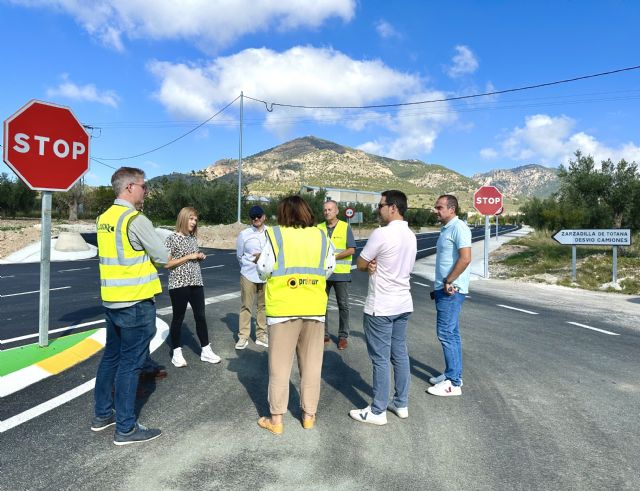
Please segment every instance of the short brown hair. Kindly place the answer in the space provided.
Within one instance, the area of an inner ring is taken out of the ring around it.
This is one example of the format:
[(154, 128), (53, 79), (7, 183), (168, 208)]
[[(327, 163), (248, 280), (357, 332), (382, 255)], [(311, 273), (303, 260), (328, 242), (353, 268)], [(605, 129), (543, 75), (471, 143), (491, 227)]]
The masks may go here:
[(191, 207), (183, 207), (178, 214), (175, 228), (176, 232), (183, 233), (181, 234), (196, 236), (197, 234), (197, 221), (193, 231), (194, 232), (190, 232), (188, 227), (189, 219), (192, 215), (198, 218), (198, 212), (195, 208)]
[(315, 225), (315, 217), (310, 207), (304, 199), (298, 195), (294, 195), (283, 198), (279, 203), (277, 209), (277, 225), (298, 228), (304, 228)]
[(456, 215), (459, 211), (459, 204), (457, 199), (455, 196), (448, 194), (442, 194), (444, 195), (439, 196), (437, 200), (435, 201), (439, 201), (441, 199), (445, 198), (447, 201), (447, 207), (450, 208), (454, 208)]
[(111, 185), (116, 196), (119, 196), (123, 192), (126, 187), (134, 181), (145, 177), (144, 171), (138, 168), (128, 167), (121, 167), (115, 171), (111, 179)]

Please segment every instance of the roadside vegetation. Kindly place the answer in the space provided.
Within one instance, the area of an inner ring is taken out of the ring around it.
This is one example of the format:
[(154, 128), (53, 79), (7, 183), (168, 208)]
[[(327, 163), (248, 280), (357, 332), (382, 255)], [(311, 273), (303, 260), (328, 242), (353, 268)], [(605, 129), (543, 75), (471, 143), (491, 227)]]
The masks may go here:
[[(640, 213), (640, 176), (636, 162), (630, 163), (623, 160), (615, 164), (610, 160), (602, 161), (598, 167), (593, 157), (576, 152), (574, 161), (570, 161), (568, 167), (561, 166), (559, 171), (560, 187), (557, 193), (543, 200), (535, 198), (520, 208), (525, 222), (536, 229), (534, 234), (512, 241), (508, 245), (521, 250), (497, 262), (501, 265), (501, 277), (524, 278), (534, 281), (547, 282), (593, 290), (619, 291), (630, 294), (640, 294)], [(560, 245), (550, 237), (559, 229), (606, 229), (611, 228), (632, 229), (632, 246), (618, 248), (617, 284), (612, 284), (612, 247), (577, 246), (577, 253), (576, 283), (571, 282), (571, 246)]]
[(508, 246), (520, 249), (519, 251), (497, 262), (505, 268), (501, 268), (501, 277), (523, 279), (536, 282), (549, 283), (592, 290), (613, 291), (629, 294), (640, 294), (640, 234), (636, 233), (632, 239), (631, 247), (618, 247), (618, 287), (612, 286), (612, 247), (584, 247), (578, 246), (576, 250), (577, 262), (575, 284), (571, 279), (571, 246), (560, 245), (551, 238), (553, 232), (545, 231), (536, 231), (529, 235), (510, 241)]

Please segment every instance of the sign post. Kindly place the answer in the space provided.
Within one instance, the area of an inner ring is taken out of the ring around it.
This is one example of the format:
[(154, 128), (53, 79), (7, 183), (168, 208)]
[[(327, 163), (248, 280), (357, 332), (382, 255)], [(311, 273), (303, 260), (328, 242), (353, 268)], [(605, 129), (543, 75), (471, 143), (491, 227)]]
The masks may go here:
[(30, 189), (42, 192), (40, 292), (39, 317), (39, 345), (45, 348), (48, 344), (50, 265), (52, 191), (67, 191), (89, 170), (89, 136), (83, 126), (75, 117), (69, 108), (41, 101), (32, 100), (4, 121), (3, 160)]
[[(489, 215), (495, 215), (501, 211), (503, 204), (503, 197), (499, 190), (493, 186), (481, 186), (474, 194), (474, 207), (479, 213), (485, 215), (485, 229), (484, 252), (484, 277), (489, 279), (489, 246), (490, 232)], [(498, 222), (496, 216), (496, 239), (497, 235)]]
[(552, 237), (559, 244), (572, 246), (572, 281), (576, 282), (576, 245), (608, 246), (612, 246), (613, 250), (612, 256), (612, 282), (617, 284), (617, 246), (631, 246), (631, 229), (564, 229), (555, 233)]
[(345, 209), (345, 213), (344, 211), (348, 223), (351, 224), (351, 220), (354, 216), (355, 214), (355, 212), (354, 208), (350, 207), (349, 207)]

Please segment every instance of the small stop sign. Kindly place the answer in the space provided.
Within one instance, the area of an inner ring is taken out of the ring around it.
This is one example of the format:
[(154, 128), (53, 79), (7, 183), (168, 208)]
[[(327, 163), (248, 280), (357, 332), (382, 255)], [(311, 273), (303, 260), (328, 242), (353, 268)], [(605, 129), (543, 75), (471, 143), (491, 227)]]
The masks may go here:
[(69, 108), (45, 102), (32, 100), (5, 121), (4, 128), (3, 160), (32, 190), (51, 191), (67, 191), (89, 170), (89, 135), (73, 114)]
[(503, 204), (503, 196), (497, 188), (493, 186), (481, 186), (474, 194), (474, 207), (480, 214), (487, 215), (494, 215), (501, 211)]

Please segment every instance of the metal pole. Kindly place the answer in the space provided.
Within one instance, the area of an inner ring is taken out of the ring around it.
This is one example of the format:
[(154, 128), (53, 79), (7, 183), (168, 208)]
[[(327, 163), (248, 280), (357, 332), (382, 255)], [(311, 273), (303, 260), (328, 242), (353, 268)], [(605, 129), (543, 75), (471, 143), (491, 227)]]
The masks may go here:
[(612, 281), (614, 284), (617, 283), (617, 246), (613, 246), (613, 268)]
[(496, 241), (500, 240), (499, 239), (499, 215), (495, 215), (496, 227)]
[(243, 91), (241, 91), (240, 98), (240, 120), (239, 143), (239, 154), (238, 177), (238, 189), (237, 212), (237, 222), (240, 223), (241, 221), (241, 193), (242, 189), (241, 185), (242, 177), (242, 157), (243, 151), (242, 147), (243, 143)]
[(39, 335), (39, 347), (48, 347), (49, 309), (50, 267), (51, 235), (51, 223), (52, 191), (43, 191), (41, 196), (42, 200), (41, 229), (41, 251), (40, 274)]
[(489, 279), (489, 247), (490, 231), (489, 216), (485, 214), (485, 225), (484, 248), (484, 278)]
[(577, 247), (574, 245), (572, 245), (572, 282), (576, 282), (576, 261), (577, 251), (576, 253)]

